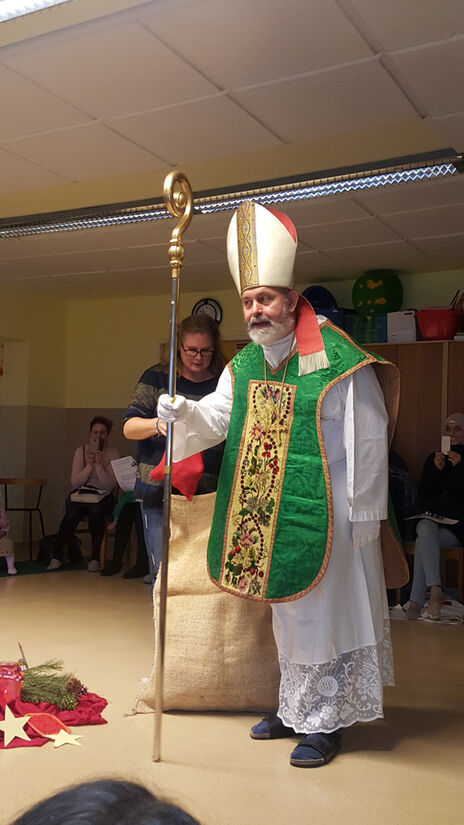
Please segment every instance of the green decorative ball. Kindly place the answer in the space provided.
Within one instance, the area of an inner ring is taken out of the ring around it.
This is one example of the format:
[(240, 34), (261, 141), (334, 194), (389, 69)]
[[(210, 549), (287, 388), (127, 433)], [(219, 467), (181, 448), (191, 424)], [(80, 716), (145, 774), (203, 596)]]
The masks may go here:
[(397, 311), (402, 307), (403, 291), (402, 283), (395, 270), (381, 269), (367, 270), (355, 281), (352, 291), (352, 300), (354, 309), (361, 314), (367, 315), (379, 313), (385, 313)]

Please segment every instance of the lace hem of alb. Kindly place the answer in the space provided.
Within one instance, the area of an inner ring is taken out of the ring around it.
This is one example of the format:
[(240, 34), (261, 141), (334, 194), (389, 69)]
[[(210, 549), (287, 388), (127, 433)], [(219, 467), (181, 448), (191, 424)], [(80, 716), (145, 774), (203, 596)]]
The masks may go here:
[(386, 621), (383, 639), (375, 645), (368, 646), (343, 654), (338, 658), (322, 664), (312, 665), (291, 664), (284, 656), (278, 656), (281, 671), (279, 716), (286, 725), (292, 727), (299, 733), (323, 732), (328, 733), (359, 721), (364, 722), (383, 717), (383, 685), (394, 685), (393, 663), (389, 625)]

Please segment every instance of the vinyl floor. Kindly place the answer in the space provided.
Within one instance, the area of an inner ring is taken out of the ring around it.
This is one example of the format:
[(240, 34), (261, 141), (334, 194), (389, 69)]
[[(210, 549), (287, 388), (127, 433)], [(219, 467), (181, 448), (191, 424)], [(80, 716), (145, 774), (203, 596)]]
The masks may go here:
[(84, 571), (0, 578), (0, 660), (17, 659), (20, 640), (30, 665), (57, 657), (93, 691), (107, 698), (107, 725), (80, 727), (82, 747), (19, 748), (0, 751), (0, 825), (5, 825), (30, 804), (72, 783), (105, 776), (134, 779), (189, 810), (204, 825), (283, 825), (290, 823), (397, 825), (434, 825), (442, 820), (457, 825), (464, 820), (464, 627), (392, 621), (397, 686), (386, 690), (384, 720), (347, 729), (342, 751), (329, 766), (314, 770), (292, 769), (288, 760), (293, 740), (255, 742), (247, 734), (255, 718), (245, 714), (164, 714), (162, 732), (162, 762), (152, 762), (154, 721), (152, 714), (129, 715), (142, 680), (150, 674), (153, 648), (151, 588), (140, 579), (126, 580), (118, 576), (106, 578)]

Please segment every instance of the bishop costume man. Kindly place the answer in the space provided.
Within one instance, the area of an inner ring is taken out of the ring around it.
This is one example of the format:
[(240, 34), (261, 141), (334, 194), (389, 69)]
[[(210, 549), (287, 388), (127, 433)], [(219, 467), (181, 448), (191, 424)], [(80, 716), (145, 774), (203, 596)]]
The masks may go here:
[[(293, 766), (316, 767), (328, 763), (340, 749), (342, 728), (383, 717), (383, 685), (393, 685), (393, 665), (379, 523), (387, 518), (389, 402), (394, 417), (397, 385), (397, 369), (364, 350), (324, 317), (316, 316), (311, 306), (292, 289), (297, 237), (293, 223), (281, 213), (249, 201), (242, 203), (230, 222), (227, 241), (229, 267), (240, 295), (251, 342), (234, 357), (221, 375), (216, 391), (198, 402), (161, 395), (157, 414), (166, 421), (175, 421), (174, 461), (194, 454), (227, 438), (208, 548), (209, 574), (218, 587), (237, 597), (270, 602), (281, 675), (278, 711), (252, 727), (252, 739), (301, 736), (289, 759)], [(402, 570), (403, 561), (393, 556), (393, 564)], [(375, 372), (388, 391), (384, 394)]]

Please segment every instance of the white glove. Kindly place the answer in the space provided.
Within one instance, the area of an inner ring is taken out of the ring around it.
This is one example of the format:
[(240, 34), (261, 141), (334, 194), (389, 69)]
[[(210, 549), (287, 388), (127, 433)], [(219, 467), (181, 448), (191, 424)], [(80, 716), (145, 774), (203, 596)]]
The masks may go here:
[(169, 422), (173, 422), (183, 420), (187, 412), (187, 402), (184, 396), (178, 395), (172, 400), (168, 394), (163, 394), (158, 398), (157, 411), (158, 416), (162, 421)]
[(380, 531), (380, 521), (356, 521), (352, 523), (352, 537), (354, 548), (359, 549), (365, 546), (379, 537)]

